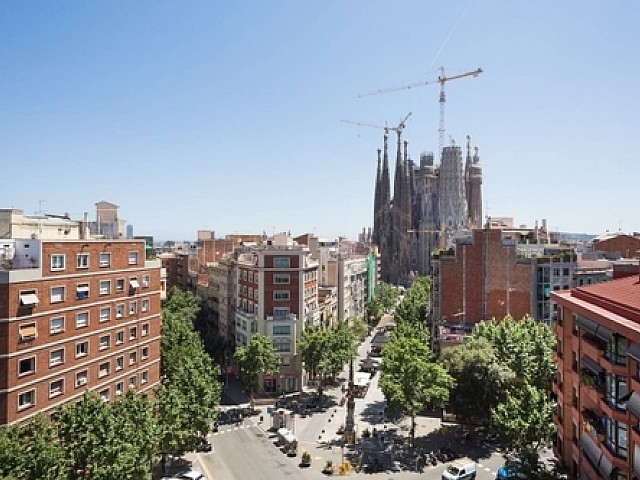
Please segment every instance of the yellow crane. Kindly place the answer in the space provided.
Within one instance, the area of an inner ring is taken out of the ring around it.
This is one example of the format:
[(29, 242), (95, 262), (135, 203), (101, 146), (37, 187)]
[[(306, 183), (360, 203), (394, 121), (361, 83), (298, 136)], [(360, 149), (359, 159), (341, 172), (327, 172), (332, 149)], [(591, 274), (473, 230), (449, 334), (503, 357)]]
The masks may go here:
[(440, 85), (440, 96), (439, 100), (440, 106), (440, 123), (438, 131), (439, 133), (439, 151), (441, 156), (444, 144), (445, 126), (445, 105), (446, 101), (445, 88), (445, 83), (454, 80), (469, 77), (477, 77), (484, 71), (480, 68), (466, 72), (450, 76), (445, 76), (444, 67), (440, 66), (440, 75), (435, 79), (417, 82), (396, 87), (385, 88), (357, 95), (359, 98), (402, 90), (439, 83)]
[(412, 114), (410, 111), (400, 122), (396, 127), (389, 127), (385, 122), (384, 126), (364, 122), (360, 122), (354, 121), (347, 119), (340, 120), (343, 122), (361, 126), (383, 129), (388, 132), (390, 130), (395, 132), (400, 133), (406, 128), (406, 122)]

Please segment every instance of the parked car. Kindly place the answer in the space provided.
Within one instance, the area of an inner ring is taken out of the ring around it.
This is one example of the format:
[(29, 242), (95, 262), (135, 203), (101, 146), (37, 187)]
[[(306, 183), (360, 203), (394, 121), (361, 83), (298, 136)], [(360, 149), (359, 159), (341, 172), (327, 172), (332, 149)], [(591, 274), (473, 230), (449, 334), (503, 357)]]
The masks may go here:
[(460, 460), (447, 467), (443, 472), (441, 476), (442, 480), (457, 480), (476, 479), (476, 463), (472, 461), (468, 460)]
[(498, 469), (496, 477), (496, 480), (526, 480), (527, 476), (522, 470), (522, 462), (518, 459), (514, 461), (509, 461), (503, 466)]
[(196, 450), (199, 452), (211, 452), (212, 450), (212, 446), (210, 442), (205, 438), (203, 437), (198, 437), (196, 441)]
[(161, 480), (207, 480), (204, 474), (194, 469), (189, 469), (181, 472), (171, 477), (162, 477)]

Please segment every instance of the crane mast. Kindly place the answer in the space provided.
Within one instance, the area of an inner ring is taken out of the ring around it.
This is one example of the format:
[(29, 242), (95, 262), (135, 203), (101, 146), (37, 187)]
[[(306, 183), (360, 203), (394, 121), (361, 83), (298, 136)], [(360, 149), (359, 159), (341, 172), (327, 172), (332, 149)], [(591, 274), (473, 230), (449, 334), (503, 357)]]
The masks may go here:
[(439, 101), (440, 105), (439, 134), (439, 150), (441, 156), (444, 145), (445, 125), (445, 106), (446, 102), (445, 83), (450, 81), (468, 77), (477, 77), (484, 71), (480, 68), (450, 76), (445, 76), (444, 67), (440, 66), (440, 74), (436, 79), (417, 82), (396, 87), (385, 88), (370, 92), (358, 95), (359, 98), (402, 90), (439, 83), (440, 85), (440, 94)]

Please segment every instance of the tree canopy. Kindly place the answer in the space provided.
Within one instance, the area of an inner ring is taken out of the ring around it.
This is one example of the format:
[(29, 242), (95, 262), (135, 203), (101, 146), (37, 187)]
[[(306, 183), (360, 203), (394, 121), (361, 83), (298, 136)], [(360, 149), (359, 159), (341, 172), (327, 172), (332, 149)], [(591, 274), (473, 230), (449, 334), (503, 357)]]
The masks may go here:
[(250, 391), (253, 400), (253, 395), (258, 387), (258, 382), (260, 374), (271, 374), (277, 372), (281, 362), (280, 356), (272, 346), (271, 339), (267, 336), (259, 334), (254, 334), (251, 338), (247, 346), (237, 348), (234, 355), (238, 363), (240, 379), (243, 381), (246, 389)]
[(426, 325), (428, 321), (428, 317), (430, 310), (430, 292), (431, 282), (429, 277), (423, 276), (415, 279), (411, 286), (407, 291), (399, 305), (395, 308), (394, 316), (397, 324), (401, 322), (417, 325), (418, 324)]

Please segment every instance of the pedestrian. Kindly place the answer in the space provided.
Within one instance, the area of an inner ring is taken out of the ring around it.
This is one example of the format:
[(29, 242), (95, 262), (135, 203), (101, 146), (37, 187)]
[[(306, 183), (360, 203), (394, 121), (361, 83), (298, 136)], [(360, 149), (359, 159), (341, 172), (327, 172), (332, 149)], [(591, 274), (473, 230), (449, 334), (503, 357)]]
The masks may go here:
[(242, 422), (243, 418), (242, 413), (238, 413), (237, 418), (236, 426), (237, 425), (238, 425)]

